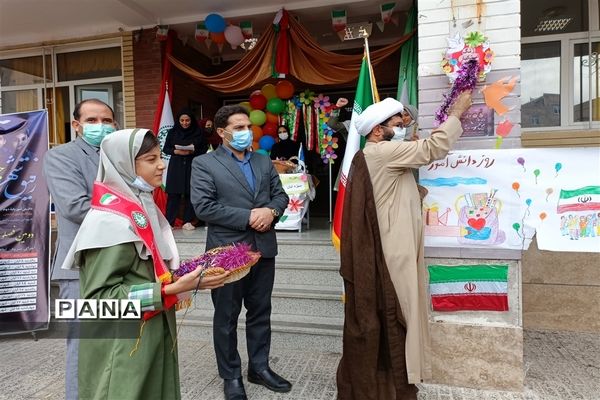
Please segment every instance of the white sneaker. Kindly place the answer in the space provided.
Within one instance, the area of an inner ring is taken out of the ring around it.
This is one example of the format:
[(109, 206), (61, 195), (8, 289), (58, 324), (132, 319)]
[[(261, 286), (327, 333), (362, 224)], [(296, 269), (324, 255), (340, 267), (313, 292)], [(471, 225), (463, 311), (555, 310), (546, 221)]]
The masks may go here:
[(185, 223), (182, 227), (182, 229), (187, 230), (194, 230), (196, 229), (195, 226), (188, 222), (189, 223)]

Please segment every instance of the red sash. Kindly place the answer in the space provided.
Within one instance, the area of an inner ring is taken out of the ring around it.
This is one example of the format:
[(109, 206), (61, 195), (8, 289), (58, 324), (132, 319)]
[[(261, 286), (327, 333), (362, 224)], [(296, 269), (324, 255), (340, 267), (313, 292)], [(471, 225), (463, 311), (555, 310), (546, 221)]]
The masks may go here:
[[(164, 285), (168, 284), (172, 282), (172, 276), (157, 248), (149, 219), (141, 205), (136, 202), (130, 200), (124, 195), (99, 182), (94, 182), (93, 191), (91, 202), (91, 208), (116, 214), (121, 216), (129, 220), (136, 234), (142, 241), (146, 247), (151, 252), (154, 268), (155, 277)], [(163, 305), (165, 309), (169, 309), (179, 301), (177, 295), (163, 295)], [(145, 311), (142, 319), (147, 320), (161, 312), (159, 311)]]

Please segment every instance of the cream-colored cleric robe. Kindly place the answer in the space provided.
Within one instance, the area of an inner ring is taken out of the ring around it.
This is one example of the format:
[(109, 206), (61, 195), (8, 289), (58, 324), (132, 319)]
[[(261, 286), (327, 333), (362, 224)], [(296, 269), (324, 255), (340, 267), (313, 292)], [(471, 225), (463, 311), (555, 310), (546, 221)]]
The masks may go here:
[(428, 164), (435, 160), (444, 158), (463, 132), (459, 119), (450, 116), (445, 123), (431, 133), (431, 137), (410, 142), (402, 141), (367, 142), (363, 150), (372, 183), (384, 257), (407, 325), (406, 348), (406, 359), (409, 383), (418, 383), (431, 377), (429, 328), (428, 323), (428, 313), (429, 305), (427, 287), (428, 275), (424, 262), (424, 243), (421, 201), (411, 168), (417, 168)]

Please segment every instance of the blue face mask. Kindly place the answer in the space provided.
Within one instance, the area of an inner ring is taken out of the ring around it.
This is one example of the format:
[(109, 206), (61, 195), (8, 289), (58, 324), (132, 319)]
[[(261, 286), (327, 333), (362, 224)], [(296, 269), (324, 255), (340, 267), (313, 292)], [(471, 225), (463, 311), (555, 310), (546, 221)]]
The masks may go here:
[(137, 176), (135, 180), (132, 183), (133, 186), (140, 190), (144, 192), (152, 192), (155, 188), (155, 187), (147, 183), (142, 177), (138, 176)]
[(228, 142), (235, 150), (239, 151), (243, 151), (247, 149), (252, 143), (253, 139), (253, 134), (251, 130), (245, 130), (243, 131), (234, 131), (232, 134), (232, 140)]
[(406, 139), (406, 128), (402, 127), (393, 127), (394, 135), (394, 137), (390, 140), (395, 141), (402, 141)]
[(83, 133), (82, 137), (87, 143), (93, 146), (99, 147), (104, 137), (111, 133), (115, 131), (115, 129), (112, 125), (99, 123), (97, 124), (89, 124), (87, 123), (82, 125), (83, 127)]

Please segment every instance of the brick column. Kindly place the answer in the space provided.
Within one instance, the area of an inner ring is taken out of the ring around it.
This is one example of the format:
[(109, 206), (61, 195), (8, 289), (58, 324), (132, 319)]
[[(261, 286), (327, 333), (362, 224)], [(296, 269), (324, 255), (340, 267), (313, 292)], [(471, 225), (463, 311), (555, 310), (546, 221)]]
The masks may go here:
[(143, 31), (139, 41), (133, 44), (134, 64), (135, 100), (136, 124), (138, 128), (143, 128), (152, 129), (153, 122), (158, 100), (162, 76), (161, 43), (156, 38), (155, 33), (155, 29), (148, 29)]

